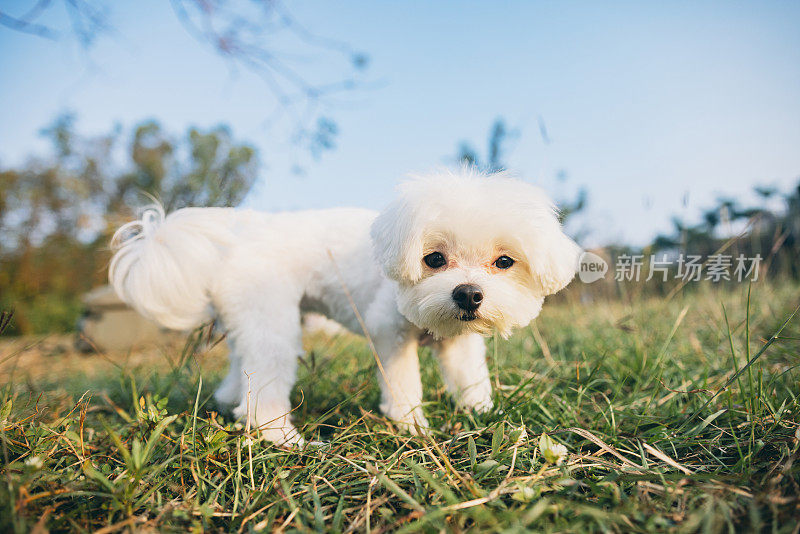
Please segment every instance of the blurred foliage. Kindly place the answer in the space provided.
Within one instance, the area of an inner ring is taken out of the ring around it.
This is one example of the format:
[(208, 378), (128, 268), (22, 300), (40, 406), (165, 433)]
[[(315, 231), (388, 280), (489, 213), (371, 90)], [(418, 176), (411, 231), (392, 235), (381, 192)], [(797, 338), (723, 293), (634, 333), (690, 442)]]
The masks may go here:
[[(580, 286), (579, 292), (584, 300), (598, 297), (615, 298), (631, 301), (644, 294), (673, 297), (679, 291), (695, 291), (701, 286), (710, 284), (703, 270), (703, 281), (685, 282), (678, 271), (679, 257), (699, 256), (702, 264), (707, 267), (710, 256), (720, 255), (731, 258), (730, 280), (714, 281), (713, 285), (738, 284), (739, 280), (733, 275), (736, 260), (741, 254), (747, 261), (746, 268), (752, 266), (752, 259), (759, 257), (756, 283), (761, 283), (765, 278), (799, 280), (800, 273), (800, 181), (794, 188), (783, 192), (774, 187), (760, 186), (753, 187), (757, 203), (749, 205), (730, 197), (720, 197), (713, 206), (702, 210), (694, 224), (677, 217), (673, 218), (671, 231), (659, 235), (645, 247), (634, 247), (624, 244), (612, 244), (596, 250), (609, 264), (609, 272), (602, 281)], [(615, 268), (622, 255), (642, 257), (641, 275), (638, 281), (615, 281)], [(662, 278), (662, 273), (658, 272), (648, 281), (652, 260), (669, 263), (666, 282)]]
[(726, 246), (728, 241), (733, 241), (728, 248), (749, 257), (759, 254), (768, 261), (768, 267), (775, 273), (784, 273), (794, 278), (800, 277), (800, 266), (796, 263), (800, 255), (800, 181), (794, 189), (784, 193), (773, 187), (759, 186), (753, 187), (759, 201), (757, 205), (743, 206), (738, 200), (728, 197), (718, 197), (716, 204), (702, 212), (701, 221), (694, 226), (674, 217), (672, 233), (658, 235), (651, 246), (654, 251), (677, 251), (683, 253), (709, 255)]
[(673, 219), (673, 232), (657, 236), (650, 248), (655, 252), (690, 253), (706, 256), (717, 253), (720, 249), (725, 249), (727, 254), (743, 254), (747, 257), (763, 256), (765, 262), (763, 269), (773, 275), (785, 275), (795, 279), (800, 278), (800, 266), (797, 261), (800, 256), (800, 181), (793, 189), (783, 193), (773, 187), (757, 186), (753, 189), (759, 200), (756, 205), (745, 206), (734, 198), (720, 197), (715, 205), (703, 211), (701, 221), (693, 226), (677, 218)]
[(500, 171), (507, 168), (504, 157), (510, 143), (518, 137), (519, 132), (508, 128), (503, 118), (497, 118), (491, 127), (487, 142), (487, 146), (485, 158), (480, 157), (477, 149), (471, 144), (465, 141), (460, 144), (456, 158), (460, 163), (471, 165), (485, 172), (490, 173)]
[(148, 195), (159, 200), (169, 210), (187, 206), (234, 206), (241, 202), (255, 182), (259, 167), (256, 151), (252, 146), (235, 142), (228, 127), (218, 126), (207, 131), (191, 128), (180, 138), (173, 137), (154, 121), (141, 122), (126, 136), (120, 127), (98, 137), (81, 136), (76, 130), (74, 116), (63, 115), (41, 133), (51, 142), (51, 153), (47, 157), (32, 159), (19, 167), (0, 170), (0, 308), (15, 310), (14, 320), (8, 334), (22, 334), (69, 330), (73, 328), (80, 309), (79, 296), (93, 286), (104, 282), (108, 256), (106, 246), (110, 232), (124, 220), (132, 216), (129, 207), (149, 203)]

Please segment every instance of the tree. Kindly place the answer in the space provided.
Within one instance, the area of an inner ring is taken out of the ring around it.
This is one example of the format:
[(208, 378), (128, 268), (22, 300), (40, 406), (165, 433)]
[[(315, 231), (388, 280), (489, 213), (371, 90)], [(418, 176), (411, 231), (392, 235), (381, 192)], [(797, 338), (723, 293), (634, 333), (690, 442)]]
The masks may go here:
[(109, 232), (130, 216), (129, 207), (149, 202), (145, 194), (158, 199), (170, 210), (186, 206), (226, 206), (239, 204), (254, 184), (259, 168), (256, 151), (252, 146), (236, 142), (228, 127), (220, 126), (206, 131), (190, 128), (184, 136), (176, 139), (151, 120), (133, 127), (124, 162), (115, 161), (114, 155), (122, 145), (123, 133), (120, 127), (95, 138), (81, 136), (76, 130), (74, 117), (65, 114), (42, 132), (52, 143), (51, 156), (31, 160), (20, 168), (0, 170), (0, 308), (16, 310), (14, 325), (9, 334), (71, 329), (80, 307), (79, 296), (94, 285), (104, 282)]
[(136, 127), (130, 151), (134, 169), (119, 179), (117, 198), (128, 203), (134, 202), (129, 193), (141, 190), (158, 197), (168, 211), (185, 206), (231, 206), (239, 203), (254, 184), (258, 167), (254, 148), (248, 145), (234, 145), (228, 127), (219, 126), (205, 133), (193, 128), (188, 130), (185, 141), (186, 149), (191, 157), (185, 162), (178, 160), (177, 148), (156, 122), (148, 121)]

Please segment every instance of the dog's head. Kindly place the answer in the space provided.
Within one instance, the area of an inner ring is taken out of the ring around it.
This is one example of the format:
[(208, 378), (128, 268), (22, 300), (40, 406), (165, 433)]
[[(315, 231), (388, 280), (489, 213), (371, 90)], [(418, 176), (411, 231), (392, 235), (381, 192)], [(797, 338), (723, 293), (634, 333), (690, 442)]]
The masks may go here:
[(527, 324), (538, 315), (545, 296), (557, 292), (568, 284), (576, 272), (580, 248), (562, 232), (554, 205), (540, 189), (500, 173), (487, 176), (468, 168), (458, 171), (415, 177), (401, 184), (398, 197), (374, 222), (371, 230), (374, 247), (388, 277), (398, 282), (400, 312), (413, 323), (439, 337), (448, 337), (471, 331), (487, 334), (495, 329), (507, 336), (514, 327)]

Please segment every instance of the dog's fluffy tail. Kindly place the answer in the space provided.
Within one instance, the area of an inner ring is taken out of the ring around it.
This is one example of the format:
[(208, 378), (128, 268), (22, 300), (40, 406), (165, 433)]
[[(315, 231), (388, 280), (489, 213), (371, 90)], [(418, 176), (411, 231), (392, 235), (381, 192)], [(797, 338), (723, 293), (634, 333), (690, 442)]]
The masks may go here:
[(140, 313), (165, 327), (178, 330), (191, 329), (211, 319), (213, 315), (210, 296), (211, 285), (220, 268), (225, 248), (231, 243), (232, 237), (229, 227), (229, 210), (222, 208), (185, 208), (166, 216), (162, 206), (154, 205), (144, 210), (140, 218), (121, 226), (112, 238), (113, 257), (109, 267), (109, 280), (120, 298)]

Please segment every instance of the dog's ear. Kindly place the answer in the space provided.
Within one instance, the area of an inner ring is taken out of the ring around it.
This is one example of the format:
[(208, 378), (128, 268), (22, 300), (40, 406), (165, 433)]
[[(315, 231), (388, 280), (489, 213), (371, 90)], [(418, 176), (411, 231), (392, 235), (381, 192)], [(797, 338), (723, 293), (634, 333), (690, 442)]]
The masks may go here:
[(423, 247), (422, 236), (419, 226), (419, 217), (417, 211), (407, 199), (401, 197), (388, 206), (375, 220), (371, 227), (371, 236), (375, 253), (387, 276), (392, 279), (400, 281), (416, 282), (422, 277), (422, 268), (421, 264)]
[(522, 219), (519, 229), (521, 245), (531, 271), (534, 288), (542, 297), (556, 293), (568, 285), (577, 272), (579, 260), (582, 250), (574, 241), (565, 234), (558, 218), (557, 210), (547, 196), (540, 189), (530, 186), (525, 186), (526, 191), (519, 191), (522, 207), (521, 211)]
[(541, 296), (551, 295), (566, 287), (574, 277), (577, 271), (578, 263), (582, 250), (576, 243), (565, 234), (556, 222), (553, 228), (546, 230), (534, 246), (526, 252), (536, 288)]

